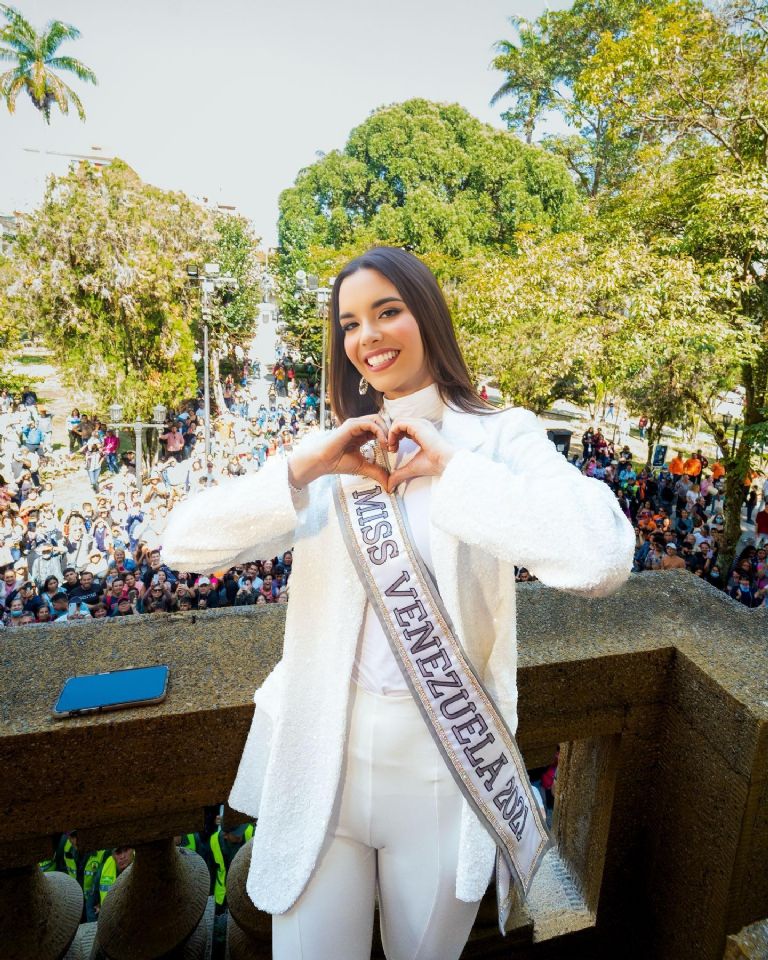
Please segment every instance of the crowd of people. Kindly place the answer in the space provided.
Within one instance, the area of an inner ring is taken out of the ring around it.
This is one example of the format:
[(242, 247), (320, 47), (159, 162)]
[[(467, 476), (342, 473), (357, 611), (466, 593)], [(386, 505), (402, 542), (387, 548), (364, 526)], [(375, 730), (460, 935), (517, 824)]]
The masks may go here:
[(629, 445), (617, 451), (601, 431), (590, 428), (582, 435), (582, 454), (576, 463), (584, 473), (606, 483), (613, 489), (622, 509), (635, 527), (638, 538), (633, 570), (683, 570), (700, 577), (747, 607), (768, 606), (768, 478), (751, 477), (744, 490), (747, 528), (754, 528), (754, 535), (739, 553), (729, 570), (719, 562), (724, 524), (724, 467), (718, 462), (710, 463), (700, 449), (685, 460), (679, 453), (666, 465), (657, 470), (634, 467)]
[[(120, 450), (120, 436), (105, 421), (73, 409), (66, 425), (71, 463), (83, 461), (94, 495), (73, 506), (57, 505), (52, 482), (40, 476), (41, 466), (52, 453), (52, 418), (31, 390), (14, 401), (5, 390), (0, 395), (0, 553), (2, 624), (9, 627), (245, 605), (289, 602), (292, 554), (256, 559), (215, 576), (169, 569), (162, 559), (163, 532), (176, 503), (227, 478), (259, 471), (271, 456), (288, 456), (298, 438), (317, 427), (319, 400), (312, 386), (298, 376), (288, 357), (273, 366), (268, 402), (260, 402), (254, 368), (245, 367), (238, 382), (230, 374), (223, 384), (224, 408), (212, 424), (209, 458), (205, 457), (202, 401), (198, 398), (174, 411), (159, 432), (155, 466), (144, 474), (139, 488), (133, 450)], [(718, 560), (723, 527), (723, 467), (709, 462), (700, 450), (684, 461), (679, 455), (658, 470), (635, 466), (628, 445), (619, 450), (600, 431), (589, 428), (582, 437), (582, 455), (574, 461), (584, 473), (608, 484), (637, 531), (635, 570), (687, 570), (749, 607), (768, 605), (768, 479), (760, 492), (754, 483), (745, 493), (747, 524), (754, 526), (755, 539), (742, 550), (731, 569), (723, 570)], [(519, 568), (516, 578), (522, 582), (535, 579), (529, 571)]]
[(0, 429), (2, 473), (0, 480), (0, 600), (3, 626), (12, 627), (43, 623), (61, 624), (76, 620), (288, 602), (292, 556), (290, 550), (279, 557), (259, 558), (215, 576), (169, 569), (162, 561), (162, 539), (168, 516), (178, 502), (228, 478), (259, 471), (272, 456), (287, 456), (298, 438), (317, 427), (318, 398), (312, 386), (284, 371), (294, 368), (285, 361), (278, 366), (284, 373), (283, 382), (273, 377), (267, 403), (259, 402), (256, 382), (245, 369), (239, 383), (227, 376), (224, 387), (224, 408), (212, 425), (209, 458), (205, 456), (203, 413), (201, 399), (181, 405), (161, 428), (155, 466), (137, 479), (134, 451), (120, 452), (120, 437), (102, 420), (74, 409), (66, 422), (71, 463), (83, 461), (94, 495), (66, 508), (57, 503), (52, 481), (40, 478), (40, 461), (52, 455), (52, 423), (32, 392), (15, 401), (5, 393), (0, 398)]

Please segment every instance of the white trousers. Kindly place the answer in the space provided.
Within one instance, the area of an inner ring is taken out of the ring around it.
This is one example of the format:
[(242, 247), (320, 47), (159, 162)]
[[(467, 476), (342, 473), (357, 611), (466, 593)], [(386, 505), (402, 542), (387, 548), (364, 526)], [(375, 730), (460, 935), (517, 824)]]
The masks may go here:
[(411, 696), (382, 697), (353, 684), (351, 714), (342, 787), (325, 847), (309, 883), (295, 905), (285, 914), (273, 916), (273, 960), (370, 960), (375, 897), (378, 892), (382, 942), (388, 960), (458, 960), (468, 938), (480, 904), (460, 902), (455, 895), (461, 803), (461, 795)]

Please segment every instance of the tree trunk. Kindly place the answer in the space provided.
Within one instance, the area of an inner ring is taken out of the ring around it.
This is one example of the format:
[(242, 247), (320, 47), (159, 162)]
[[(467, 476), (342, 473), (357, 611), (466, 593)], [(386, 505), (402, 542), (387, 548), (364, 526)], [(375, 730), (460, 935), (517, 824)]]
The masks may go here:
[(725, 496), (723, 541), (718, 557), (721, 572), (724, 577), (728, 577), (735, 558), (736, 549), (742, 533), (741, 524), (741, 513), (743, 501), (744, 479), (742, 472), (736, 468), (736, 463), (731, 461), (727, 464), (724, 491)]

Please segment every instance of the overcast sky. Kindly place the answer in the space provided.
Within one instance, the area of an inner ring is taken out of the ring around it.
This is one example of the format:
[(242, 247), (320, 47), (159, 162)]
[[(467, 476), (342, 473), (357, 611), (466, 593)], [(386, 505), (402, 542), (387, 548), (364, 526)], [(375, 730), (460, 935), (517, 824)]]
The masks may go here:
[[(266, 244), (275, 244), (278, 193), (292, 183), (299, 169), (313, 162), (317, 153), (343, 147), (349, 132), (379, 106), (417, 97), (459, 103), (485, 122), (501, 127), (502, 105), (490, 107), (489, 100), (504, 78), (489, 68), (496, 40), (512, 37), (509, 14), (536, 17), (546, 5), (538, 0), (310, 0), (181, 0), (15, 0), (18, 7), (37, 30), (52, 18), (72, 23), (82, 31), (81, 40), (65, 42), (59, 51), (79, 58), (96, 72), (98, 87), (67, 79), (82, 98), (88, 117), (83, 125), (73, 112), (62, 118), (54, 108), (50, 129), (22, 93), (13, 116), (0, 106), (0, 213), (33, 209), (41, 200), (45, 175), (65, 172), (68, 160), (43, 152), (30, 154), (25, 148), (69, 154), (88, 154), (95, 145), (106, 155), (123, 157), (148, 183), (235, 206), (251, 220)], [(569, 5), (565, 2), (550, 2), (550, 9)]]

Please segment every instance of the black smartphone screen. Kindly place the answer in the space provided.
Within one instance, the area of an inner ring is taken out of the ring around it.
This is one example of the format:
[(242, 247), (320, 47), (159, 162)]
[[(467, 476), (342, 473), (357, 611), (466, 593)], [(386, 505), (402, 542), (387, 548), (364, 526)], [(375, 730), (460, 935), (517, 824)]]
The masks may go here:
[(69, 677), (64, 686), (54, 709), (54, 714), (66, 714), (75, 711), (91, 710), (160, 699), (164, 695), (167, 684), (169, 669), (167, 665), (122, 669), (98, 674)]

